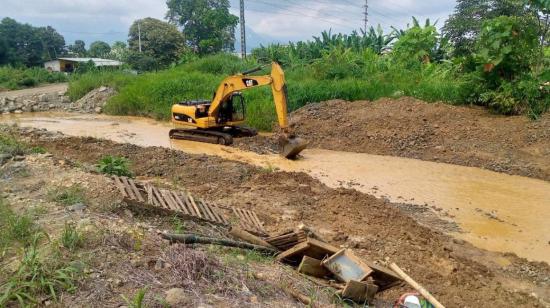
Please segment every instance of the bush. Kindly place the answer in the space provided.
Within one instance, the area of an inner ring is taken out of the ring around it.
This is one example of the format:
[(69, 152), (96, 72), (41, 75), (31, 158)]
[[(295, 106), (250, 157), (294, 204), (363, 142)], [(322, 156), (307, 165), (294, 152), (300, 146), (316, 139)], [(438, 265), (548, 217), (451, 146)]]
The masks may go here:
[(72, 101), (78, 100), (92, 90), (104, 86), (108, 86), (113, 88), (116, 90), (120, 89), (123, 85), (127, 84), (134, 76), (121, 70), (92, 70), (83, 74), (76, 74), (71, 77), (67, 94)]
[(132, 175), (129, 169), (129, 163), (127, 159), (122, 157), (112, 156), (106, 156), (101, 159), (98, 165), (98, 171), (105, 174), (131, 177)]

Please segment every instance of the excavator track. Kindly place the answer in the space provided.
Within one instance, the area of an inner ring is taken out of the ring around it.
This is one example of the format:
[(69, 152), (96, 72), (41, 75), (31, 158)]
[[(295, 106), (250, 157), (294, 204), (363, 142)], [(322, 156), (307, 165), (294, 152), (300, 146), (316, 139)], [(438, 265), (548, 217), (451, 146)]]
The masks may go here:
[(227, 145), (231, 145), (233, 142), (233, 136), (230, 134), (217, 131), (210, 130), (192, 129), (180, 129), (178, 128), (170, 130), (169, 135), (170, 139), (185, 140), (201, 142), (216, 144)]

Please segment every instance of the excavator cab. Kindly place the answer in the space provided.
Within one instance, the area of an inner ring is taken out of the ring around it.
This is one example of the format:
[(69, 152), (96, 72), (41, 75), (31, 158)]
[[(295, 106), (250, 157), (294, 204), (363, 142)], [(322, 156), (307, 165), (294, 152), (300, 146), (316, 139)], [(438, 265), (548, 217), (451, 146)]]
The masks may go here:
[(245, 100), (241, 92), (235, 92), (226, 99), (226, 101), (221, 104), (220, 108), (216, 122), (221, 125), (230, 122), (233, 124), (242, 123), (245, 119)]

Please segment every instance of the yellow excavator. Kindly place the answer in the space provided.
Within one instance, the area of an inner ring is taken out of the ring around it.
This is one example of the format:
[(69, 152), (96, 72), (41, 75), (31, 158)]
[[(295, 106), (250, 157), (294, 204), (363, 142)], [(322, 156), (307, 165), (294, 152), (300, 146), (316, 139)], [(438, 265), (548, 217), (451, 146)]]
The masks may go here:
[(255, 76), (249, 75), (263, 69), (258, 67), (242, 73), (225, 78), (220, 84), (211, 101), (205, 100), (184, 101), (172, 105), (172, 121), (176, 127), (169, 132), (170, 138), (228, 145), (232, 144), (234, 137), (244, 137), (256, 135), (258, 131), (241, 125), (245, 122), (245, 100), (240, 91), (253, 88), (271, 85), (278, 121), (281, 131), (279, 135), (280, 154), (287, 158), (292, 159), (307, 147), (307, 142), (293, 134), (288, 122), (287, 105), (287, 90), (285, 81), (284, 72), (278, 63), (273, 62), (271, 66), (271, 75)]

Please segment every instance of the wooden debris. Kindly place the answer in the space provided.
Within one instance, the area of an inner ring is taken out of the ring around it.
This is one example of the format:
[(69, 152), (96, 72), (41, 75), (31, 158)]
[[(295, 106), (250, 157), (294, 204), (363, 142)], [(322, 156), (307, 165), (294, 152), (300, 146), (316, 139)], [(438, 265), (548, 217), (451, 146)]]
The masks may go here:
[(347, 249), (342, 249), (333, 255), (329, 258), (323, 261), (322, 264), (338, 278), (344, 282), (348, 282), (351, 280), (362, 281), (374, 271), (354, 254), (351, 250)]
[(347, 282), (345, 287), (342, 292), (341, 296), (346, 299), (350, 299), (357, 303), (363, 303), (367, 302), (368, 303), (373, 301), (374, 296), (378, 290), (378, 286), (374, 284), (368, 282), (351, 280)]
[(423, 296), (428, 301), (437, 308), (445, 308), (438, 300), (433, 297), (431, 293), (405, 273), (398, 265), (394, 263), (390, 263), (390, 268), (400, 277), (404, 280)]
[(330, 272), (321, 264), (321, 260), (315, 259), (308, 256), (304, 256), (298, 268), (298, 272), (304, 274), (315, 277), (322, 278), (323, 278), (330, 275)]
[(307, 306), (311, 306), (312, 305), (312, 301), (311, 298), (303, 294), (291, 287), (289, 287), (281, 286), (282, 289), (289, 295), (293, 297), (297, 300), (303, 304)]
[(149, 183), (142, 183), (126, 177), (112, 176), (112, 179), (115, 185), (121, 193), (126, 202), (133, 204), (151, 206), (166, 211), (173, 212), (187, 219), (198, 219), (221, 225), (229, 225), (228, 218), (221, 214), (222, 210), (228, 210), (236, 216), (241, 224), (247, 227), (245, 230), (261, 235), (265, 235), (265, 231), (261, 222), (255, 212), (248, 210), (218, 206), (213, 205), (206, 201), (194, 197), (188, 192), (184, 190), (178, 191), (159, 189)]
[(237, 227), (232, 226), (229, 231), (229, 234), (235, 237), (250, 243), (253, 244), (266, 247), (273, 249), (278, 249), (260, 238), (251, 234), (248, 232)]
[(338, 252), (338, 248), (326, 243), (313, 239), (307, 239), (307, 241), (303, 242), (284, 252), (277, 256), (277, 261), (286, 261), (295, 264), (299, 264), (301, 261), (304, 255), (320, 260), (330, 256)]
[(172, 242), (180, 242), (186, 244), (213, 244), (223, 246), (235, 247), (240, 248), (254, 250), (261, 252), (272, 254), (278, 253), (273, 249), (266, 247), (243, 242), (239, 242), (230, 240), (214, 238), (204, 237), (193, 234), (175, 234), (161, 233), (161, 237), (168, 240)]
[(374, 262), (364, 261), (374, 272), (369, 276), (373, 278), (375, 284), (379, 286), (379, 292), (390, 288), (401, 282), (403, 280), (397, 274), (390, 269), (373, 263)]
[(306, 233), (302, 230), (293, 231), (291, 230), (280, 234), (266, 238), (265, 241), (276, 247), (281, 250), (287, 250), (298, 244), (306, 241), (307, 237)]

